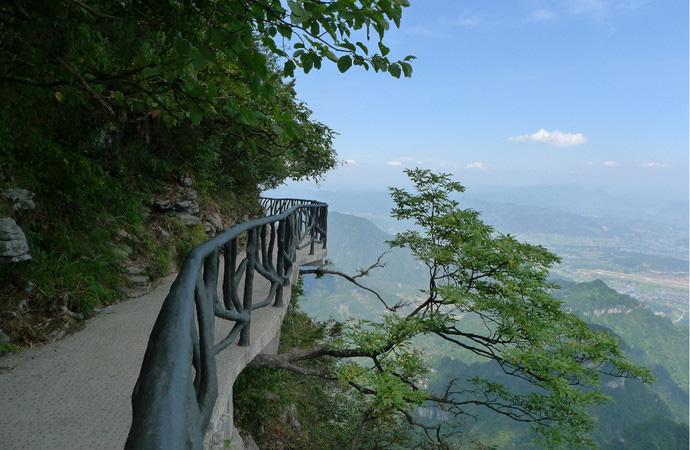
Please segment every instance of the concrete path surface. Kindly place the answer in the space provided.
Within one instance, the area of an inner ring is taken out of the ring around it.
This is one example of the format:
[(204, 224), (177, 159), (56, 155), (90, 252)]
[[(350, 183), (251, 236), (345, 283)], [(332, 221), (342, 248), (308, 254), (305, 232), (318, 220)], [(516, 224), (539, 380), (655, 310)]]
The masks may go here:
[[(155, 290), (144, 296), (111, 306), (87, 322), (84, 329), (55, 343), (30, 349), (0, 358), (0, 450), (26, 449), (35, 450), (122, 449), (129, 430), (131, 419), (131, 393), (139, 373), (148, 338), (158, 313), (174, 279), (173, 275), (165, 278)], [(277, 313), (267, 307), (253, 312), (252, 326), (255, 324), (254, 314), (267, 315)], [(226, 349), (241, 356), (244, 348), (234, 345)], [(311, 258), (299, 253), (298, 264), (308, 263)]]

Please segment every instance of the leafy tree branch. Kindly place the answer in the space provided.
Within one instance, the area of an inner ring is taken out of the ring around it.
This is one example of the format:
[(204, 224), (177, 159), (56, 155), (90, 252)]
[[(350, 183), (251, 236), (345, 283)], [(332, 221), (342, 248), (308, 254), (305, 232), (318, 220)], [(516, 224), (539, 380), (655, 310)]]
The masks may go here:
[[(517, 421), (529, 423), (555, 447), (586, 447), (593, 444), (587, 434), (594, 426), (587, 407), (607, 400), (598, 388), (602, 376), (627, 377), (650, 381), (649, 370), (631, 364), (623, 357), (617, 341), (607, 333), (594, 331), (574, 315), (565, 311), (551, 292), (557, 287), (547, 280), (549, 270), (559, 259), (543, 247), (519, 242), (514, 237), (497, 232), (480, 220), (478, 212), (460, 207), (455, 195), (464, 191), (464, 187), (451, 179), (449, 175), (417, 169), (406, 171), (414, 187), (413, 192), (395, 188), (390, 190), (395, 204), (392, 216), (414, 222), (414, 230), (397, 234), (389, 245), (408, 249), (427, 268), (429, 281), (423, 296), (410, 304), (389, 306), (384, 300), (384, 296), (361, 281), (370, 271), (383, 265), (382, 258), (352, 276), (327, 266), (303, 270), (305, 274), (339, 277), (372, 294), (384, 307), (384, 312), (375, 320), (353, 320), (335, 327), (330, 340), (310, 349), (295, 349), (277, 356), (262, 355), (251, 365), (304, 372), (301, 363), (320, 358), (337, 358), (340, 362), (333, 371), (314, 375), (341, 382), (370, 397), (373, 414), (402, 415), (410, 424), (415, 425), (414, 408), (431, 404), (455, 417), (473, 416), (477, 406)], [(496, 364), (505, 374), (523, 381), (519, 392), (491, 380), (457, 374), (440, 393), (427, 389), (430, 372), (423, 355), (426, 346), (433, 345), (436, 339)], [(449, 424), (424, 424), (420, 429), (429, 441), (442, 448), (453, 430)]]

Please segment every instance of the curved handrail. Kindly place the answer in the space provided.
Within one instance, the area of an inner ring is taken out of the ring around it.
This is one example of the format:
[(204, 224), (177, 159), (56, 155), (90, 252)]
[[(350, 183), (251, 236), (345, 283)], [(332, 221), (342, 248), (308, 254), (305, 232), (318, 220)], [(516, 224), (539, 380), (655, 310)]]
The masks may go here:
[[(260, 198), (266, 216), (236, 225), (194, 248), (187, 256), (163, 304), (151, 333), (139, 376), (132, 395), (133, 419), (125, 449), (168, 450), (201, 449), (218, 392), (215, 355), (239, 339), (239, 345), (249, 345), (252, 310), (271, 305), (282, 306), (283, 286), (289, 283), (298, 250), (309, 245), (311, 255), (317, 243), (326, 248), (327, 204), (309, 200)], [(253, 280), (256, 272), (270, 282), (270, 291), (266, 298), (255, 304), (252, 295)], [(224, 339), (216, 344), (214, 324), (216, 317), (234, 322), (232, 329)], [(218, 293), (221, 248), (224, 257), (221, 297)], [(239, 250), (239, 240), (246, 235), (244, 256)], [(239, 291), (242, 277), (244, 288), (240, 299)]]

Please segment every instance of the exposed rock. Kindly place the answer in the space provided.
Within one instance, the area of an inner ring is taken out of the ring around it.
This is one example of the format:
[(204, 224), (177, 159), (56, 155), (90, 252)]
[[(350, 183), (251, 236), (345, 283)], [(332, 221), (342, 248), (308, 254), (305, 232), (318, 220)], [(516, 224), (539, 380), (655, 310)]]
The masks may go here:
[(148, 277), (143, 275), (131, 275), (127, 278), (131, 284), (136, 287), (147, 287), (150, 285), (150, 281)]
[(198, 212), (198, 206), (195, 201), (189, 200), (179, 200), (175, 202), (175, 209), (177, 212), (188, 213), (193, 213)]
[(20, 188), (10, 188), (2, 191), (2, 195), (13, 203), (14, 208), (21, 210), (32, 210), (36, 207), (35, 203), (33, 199), (35, 194), (28, 190)]
[(240, 431), (240, 436), (243, 442), (245, 450), (260, 450), (258, 446), (251, 435), (251, 434), (248, 433), (244, 431)]
[(133, 239), (131, 235), (126, 231), (123, 229), (120, 229), (116, 230), (116, 236), (120, 238), (120, 239), (131, 240)]
[(200, 218), (196, 216), (189, 214), (178, 214), (177, 216), (185, 225), (190, 226), (194, 226), (200, 224), (201, 222)]
[(297, 430), (301, 429), (301, 424), (298, 419), (297, 414), (297, 408), (295, 404), (289, 404), (285, 409), (283, 415), (283, 423), (287, 423)]
[(155, 229), (159, 236), (165, 239), (169, 238), (171, 236), (169, 232), (163, 228), (161, 227), (156, 227)]
[(84, 319), (84, 315), (80, 313), (77, 313), (71, 310), (65, 306), (62, 306), (61, 310), (63, 314), (64, 315), (80, 321)]
[(16, 223), (12, 218), (8, 217), (0, 218), (0, 240), (11, 240), (21, 238), (24, 234), (20, 227)]
[(186, 187), (188, 188), (192, 186), (193, 182), (192, 178), (188, 176), (184, 175), (179, 178), (179, 184), (184, 187)]
[(127, 280), (129, 285), (128, 287), (123, 289), (123, 293), (129, 298), (133, 298), (138, 297), (147, 293), (151, 291), (151, 282), (148, 276), (143, 275), (139, 274), (131, 274), (127, 276)]
[(208, 222), (213, 226), (215, 230), (219, 231), (224, 229), (223, 222), (221, 217), (218, 213), (214, 212), (213, 213), (207, 214), (206, 219), (207, 217)]
[(131, 275), (141, 275), (144, 273), (144, 269), (139, 267), (131, 266), (127, 266), (124, 271)]
[(191, 189), (187, 189), (183, 194), (183, 198), (188, 199), (186, 200), (191, 200), (193, 201), (198, 199), (198, 195), (197, 191)]
[(0, 218), (0, 263), (9, 263), (30, 260), (29, 248), (23, 231), (11, 217)]
[(6, 344), (10, 343), (10, 337), (0, 329), (0, 344)]
[(25, 294), (33, 296), (36, 292), (37, 288), (36, 284), (30, 281), (27, 281), (24, 286), (23, 290)]
[(211, 223), (206, 221), (207, 222), (203, 222), (203, 224), (204, 230), (207, 235), (215, 235), (215, 228)]
[(67, 329), (66, 327), (61, 329), (55, 330), (51, 332), (47, 335), (48, 340), (49, 344), (51, 342), (55, 342), (61, 339), (65, 336), (67, 335)]
[(29, 300), (28, 298), (24, 298), (18, 303), (17, 307), (17, 311), (19, 311), (23, 313), (27, 312), (29, 309)]
[(180, 180), (181, 188), (168, 189), (163, 198), (153, 199), (152, 206), (153, 209), (163, 213), (173, 213), (185, 224), (189, 226), (200, 224), (202, 219), (199, 217), (200, 207), (198, 201), (198, 191), (191, 189), (191, 178), (183, 176)]
[(115, 255), (123, 259), (125, 259), (129, 257), (133, 251), (133, 250), (130, 246), (121, 243), (116, 246), (114, 250)]
[(171, 202), (167, 200), (157, 199), (153, 201), (153, 207), (157, 210), (163, 212), (167, 212), (172, 210), (174, 206)]

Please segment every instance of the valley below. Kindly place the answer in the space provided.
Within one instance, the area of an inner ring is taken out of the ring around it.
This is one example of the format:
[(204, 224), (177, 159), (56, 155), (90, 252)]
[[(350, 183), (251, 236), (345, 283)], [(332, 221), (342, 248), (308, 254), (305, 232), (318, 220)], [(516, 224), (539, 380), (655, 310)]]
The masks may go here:
[[(562, 261), (553, 272), (553, 280), (561, 286), (553, 294), (564, 302), (564, 308), (573, 312), (595, 328), (606, 330), (618, 338), (626, 355), (635, 363), (643, 365), (652, 371), (655, 381), (648, 385), (632, 380), (609, 378), (603, 379), (603, 392), (614, 400), (591, 410), (599, 422), (592, 437), (602, 449), (623, 449), (631, 439), (645, 440), (652, 437), (664, 443), (661, 448), (676, 449), (687, 448), (688, 386), (687, 266), (677, 250), (673, 256), (663, 255), (655, 259), (628, 247), (598, 247), (595, 252), (585, 236), (576, 236), (569, 242), (565, 234), (537, 233), (520, 226), (512, 226), (516, 236), (534, 244), (538, 234), (543, 245), (556, 253), (563, 248)], [(384, 267), (373, 270), (361, 282), (381, 293), (387, 301), (413, 303), (425, 286), (424, 268), (405, 250), (388, 248), (386, 241), (392, 238), (390, 231), (401, 231), (401, 224), (384, 230), (366, 218), (335, 212), (333, 206), (329, 215), (329, 259), (332, 268), (350, 273), (369, 266), (384, 252), (391, 251), (383, 257)], [(374, 296), (341, 279), (326, 276), (319, 279), (309, 276), (305, 279), (303, 309), (318, 320), (364, 318), (372, 320), (384, 310)], [(449, 346), (439, 345), (429, 346), (420, 341), (420, 350), (432, 369), (431, 386), (441, 386), (451, 377), (470, 377), (480, 375), (509, 386), (516, 382), (506, 378), (498, 366)], [(533, 433), (528, 425), (517, 423), (483, 410), (470, 408), (468, 412), (482, 420), (466, 420), (457, 425), (469, 440), (507, 449), (543, 448), (533, 442)], [(419, 411), (421, 417), (431, 418), (444, 412), (426, 408)], [(458, 321), (472, 328), (472, 317), (458, 316)], [(489, 224), (503, 221), (491, 213), (484, 217)], [(642, 438), (639, 430), (654, 430)], [(495, 228), (504, 230), (500, 223)]]

